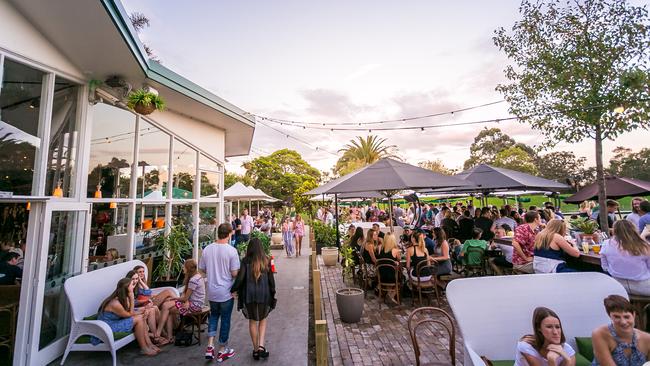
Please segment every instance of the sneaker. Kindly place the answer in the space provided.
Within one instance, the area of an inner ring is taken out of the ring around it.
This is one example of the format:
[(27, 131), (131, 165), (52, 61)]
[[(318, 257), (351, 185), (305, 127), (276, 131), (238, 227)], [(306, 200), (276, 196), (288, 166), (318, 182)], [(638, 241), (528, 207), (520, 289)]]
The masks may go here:
[(236, 354), (235, 353), (234, 349), (230, 348), (227, 348), (222, 351), (218, 352), (217, 358), (217, 362), (222, 362), (234, 356)]
[(205, 358), (208, 360), (212, 360), (215, 358), (215, 354), (214, 347), (210, 346), (209, 345), (206, 349), (205, 354)]

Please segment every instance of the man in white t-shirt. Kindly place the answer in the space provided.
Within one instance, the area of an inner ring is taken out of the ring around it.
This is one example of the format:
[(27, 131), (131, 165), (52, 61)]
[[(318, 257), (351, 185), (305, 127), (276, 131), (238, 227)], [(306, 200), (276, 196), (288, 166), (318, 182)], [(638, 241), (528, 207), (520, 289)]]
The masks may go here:
[(233, 229), (230, 223), (222, 223), (217, 230), (217, 241), (208, 245), (203, 251), (198, 267), (207, 279), (207, 295), (210, 305), (210, 314), (208, 328), (208, 346), (205, 353), (206, 359), (211, 360), (215, 358), (214, 339), (217, 334), (217, 325), (221, 318), (221, 323), (219, 329), (219, 348), (216, 358), (219, 363), (235, 355), (234, 349), (226, 347), (229, 336), (231, 315), (234, 305), (234, 299), (230, 291), (240, 267), (239, 256), (236, 249), (229, 244)]
[(250, 238), (250, 234), (252, 231), (254, 227), (254, 222), (252, 216), (249, 215), (247, 209), (244, 209), (242, 214), (240, 218), (241, 224), (241, 241), (244, 242), (248, 242)]

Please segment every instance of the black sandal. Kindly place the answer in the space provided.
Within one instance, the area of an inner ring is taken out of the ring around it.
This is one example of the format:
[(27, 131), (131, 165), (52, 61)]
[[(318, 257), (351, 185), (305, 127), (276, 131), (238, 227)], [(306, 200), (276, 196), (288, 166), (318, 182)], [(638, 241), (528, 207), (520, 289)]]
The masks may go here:
[(259, 356), (263, 358), (267, 358), (269, 357), (269, 353), (264, 346), (259, 346), (258, 348)]
[(253, 359), (255, 360), (259, 360), (260, 356), (260, 354), (258, 350), (254, 350), (252, 354), (253, 355)]

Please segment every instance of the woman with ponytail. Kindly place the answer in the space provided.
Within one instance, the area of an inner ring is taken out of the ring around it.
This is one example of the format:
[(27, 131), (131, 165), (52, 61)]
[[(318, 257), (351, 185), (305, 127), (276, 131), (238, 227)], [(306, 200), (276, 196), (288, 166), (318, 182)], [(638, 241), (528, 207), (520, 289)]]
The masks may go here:
[(264, 346), (265, 342), (266, 319), (270, 311), (275, 308), (276, 303), (275, 294), (275, 284), (273, 274), (270, 269), (270, 261), (265, 253), (260, 239), (254, 238), (250, 240), (245, 258), (242, 260), (240, 270), (231, 290), (232, 293), (237, 293), (237, 307), (249, 321), (249, 330), (253, 345), (252, 357), (256, 360), (269, 357), (269, 353)]

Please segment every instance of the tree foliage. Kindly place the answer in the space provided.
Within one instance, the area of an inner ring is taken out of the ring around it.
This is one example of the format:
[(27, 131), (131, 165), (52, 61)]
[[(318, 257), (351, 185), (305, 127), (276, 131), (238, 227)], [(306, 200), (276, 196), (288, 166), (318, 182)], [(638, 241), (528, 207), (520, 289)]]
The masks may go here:
[(639, 151), (634, 153), (632, 149), (621, 147), (617, 147), (613, 152), (615, 153), (614, 157), (610, 160), (609, 172), (614, 175), (621, 177), (633, 178), (650, 181), (650, 148), (643, 148)]
[[(604, 169), (602, 159), (602, 140), (615, 138), (622, 133), (636, 129), (650, 127), (650, 92), (648, 72), (650, 61), (650, 40), (648, 11), (643, 7), (631, 6), (627, 0), (578, 0), (569, 3), (559, 0), (542, 1), (524, 0), (520, 7), (521, 20), (516, 22), (509, 33), (503, 28), (496, 29), (494, 42), (513, 62), (504, 71), (510, 82), (496, 86), (510, 104), (510, 112), (555, 141), (578, 142), (590, 137), (596, 141), (596, 166), (600, 206), (605, 206)], [(601, 209), (600, 222), (606, 227), (606, 212)], [(623, 113), (613, 112), (618, 105), (626, 108)]]
[(419, 167), (433, 171), (439, 173), (447, 175), (451, 175), (456, 173), (456, 170), (454, 169), (447, 168), (444, 164), (441, 159), (436, 159), (434, 160), (430, 160), (419, 162), (418, 165)]
[(226, 172), (224, 176), (224, 189), (228, 189), (229, 188), (233, 185), (238, 182), (242, 182), (244, 185), (251, 186), (252, 182), (245, 176), (230, 172)]
[(320, 179), (320, 172), (305, 161), (298, 152), (288, 149), (283, 149), (274, 152), (267, 156), (259, 157), (243, 164), (243, 167), (247, 170), (244, 179), (248, 179), (254, 187), (262, 190), (273, 197), (286, 201), (295, 201), (294, 193), (307, 181), (318, 183)]
[(367, 165), (369, 165), (383, 158), (391, 158), (400, 159), (396, 153), (397, 147), (394, 145), (384, 145), (387, 139), (372, 135), (366, 137), (358, 136), (347, 144), (338, 152), (343, 152), (343, 156), (339, 158), (333, 170), (334, 175), (342, 176)]
[(536, 155), (535, 149), (523, 143), (518, 143), (512, 138), (504, 133), (498, 128), (484, 128), (478, 133), (470, 147), (470, 158), (464, 162), (464, 170), (468, 169), (480, 164), (494, 164), (497, 155), (501, 152), (512, 147), (517, 147), (528, 154), (533, 159)]
[(494, 160), (493, 165), (495, 166), (522, 172), (533, 175), (537, 175), (538, 171), (534, 157), (530, 155), (527, 151), (518, 146), (511, 146), (497, 153)]
[[(144, 14), (139, 12), (134, 12), (129, 15), (129, 19), (136, 33), (140, 33), (144, 29), (150, 26), (150, 21), (148, 17)], [(151, 60), (161, 63), (159, 59), (155, 54), (154, 50), (149, 46), (147, 44), (143, 43), (144, 50)]]
[(570, 151), (558, 151), (552, 152), (542, 155), (537, 158), (535, 163), (538, 169), (539, 175), (544, 178), (566, 183), (568, 178), (571, 183), (580, 187), (592, 183), (595, 178), (594, 169), (585, 168), (586, 157), (576, 157), (574, 153)]

